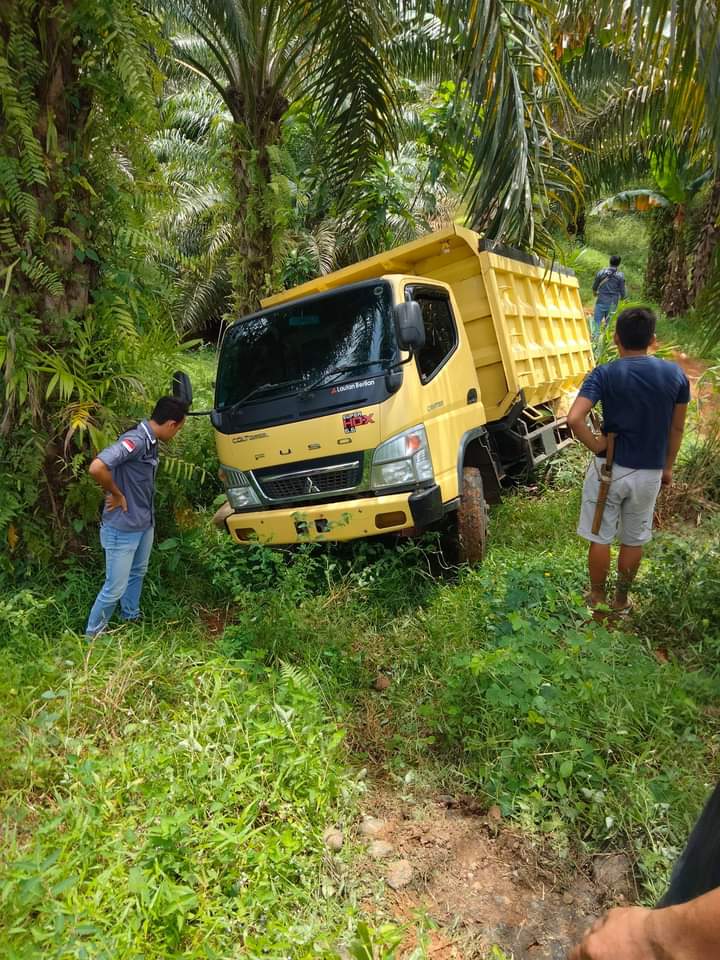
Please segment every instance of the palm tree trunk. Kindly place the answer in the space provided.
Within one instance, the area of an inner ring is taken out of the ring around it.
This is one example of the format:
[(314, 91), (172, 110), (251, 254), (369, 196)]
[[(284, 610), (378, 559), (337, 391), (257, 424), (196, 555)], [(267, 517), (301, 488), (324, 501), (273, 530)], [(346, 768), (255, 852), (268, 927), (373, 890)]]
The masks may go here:
[(659, 303), (662, 298), (664, 281), (667, 269), (669, 255), (672, 248), (673, 233), (672, 229), (673, 215), (672, 209), (666, 206), (657, 208), (653, 211), (649, 239), (648, 255), (644, 280), (644, 293), (646, 297), (654, 302)]
[(703, 220), (693, 256), (692, 283), (690, 293), (690, 301), (693, 305), (708, 281), (712, 265), (714, 252), (720, 239), (720, 177), (715, 177), (703, 211)]
[(685, 204), (677, 204), (672, 226), (672, 248), (668, 261), (668, 267), (663, 287), (662, 307), (669, 317), (674, 317), (680, 315), (687, 311), (689, 303), (688, 266), (687, 260), (685, 230)]
[(280, 135), (279, 122), (269, 119), (256, 124), (253, 132), (243, 123), (235, 123), (231, 142), (233, 181), (236, 207), (235, 212), (238, 242), (237, 254), (230, 261), (231, 280), (233, 289), (233, 309), (236, 314), (247, 314), (259, 309), (261, 299), (277, 287), (278, 280), (275, 253), (280, 240), (281, 226), (277, 220), (278, 204), (272, 190), (272, 148), (279, 145)]

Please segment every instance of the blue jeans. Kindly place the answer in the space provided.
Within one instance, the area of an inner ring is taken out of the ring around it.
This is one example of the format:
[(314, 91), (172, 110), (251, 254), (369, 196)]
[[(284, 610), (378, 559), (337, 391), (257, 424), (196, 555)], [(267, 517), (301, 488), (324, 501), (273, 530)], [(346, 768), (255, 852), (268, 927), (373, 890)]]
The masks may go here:
[(606, 301), (596, 300), (593, 319), (593, 334), (597, 335), (601, 329), (608, 321), (610, 317), (615, 311), (618, 305), (618, 301)]
[(95, 636), (106, 628), (119, 599), (122, 620), (136, 619), (140, 614), (139, 601), (153, 543), (154, 531), (152, 527), (142, 531), (121, 531), (103, 523), (100, 529), (100, 541), (105, 551), (106, 563), (106, 578), (91, 610), (86, 629), (86, 636)]

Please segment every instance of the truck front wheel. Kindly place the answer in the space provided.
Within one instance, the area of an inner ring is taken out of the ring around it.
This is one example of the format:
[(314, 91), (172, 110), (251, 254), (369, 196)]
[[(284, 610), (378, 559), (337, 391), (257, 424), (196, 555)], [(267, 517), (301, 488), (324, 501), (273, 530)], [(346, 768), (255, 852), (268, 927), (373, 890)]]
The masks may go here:
[(477, 467), (467, 466), (463, 468), (461, 493), (457, 515), (457, 531), (459, 560), (470, 565), (481, 564), (485, 554), (488, 529), (488, 509), (484, 494), (481, 472)]

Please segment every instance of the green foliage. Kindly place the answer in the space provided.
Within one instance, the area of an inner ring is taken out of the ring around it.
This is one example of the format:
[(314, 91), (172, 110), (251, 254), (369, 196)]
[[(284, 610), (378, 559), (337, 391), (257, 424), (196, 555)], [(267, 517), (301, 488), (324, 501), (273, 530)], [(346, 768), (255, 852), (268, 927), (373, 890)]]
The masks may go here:
[(474, 646), (451, 659), (443, 694), (431, 707), (435, 726), (448, 743), (462, 746), (466, 782), (545, 831), (558, 832), (573, 824), (581, 836), (599, 843), (637, 834), (637, 826), (651, 809), (658, 813), (656, 843), (667, 829), (660, 812), (671, 797), (675, 804), (688, 782), (682, 771), (691, 755), (700, 766), (705, 748), (691, 730), (698, 702), (710, 702), (718, 688), (709, 680), (668, 665), (661, 667), (644, 652), (633, 650), (628, 636), (589, 623), (581, 598), (582, 572), (556, 557), (536, 561), (528, 560), (520, 570), (491, 566), (478, 577), (473, 594), (462, 596), (462, 609), (449, 614), (462, 617), (474, 638)]
[(392, 960), (396, 955), (397, 948), (401, 943), (405, 932), (400, 928), (390, 925), (384, 927), (379, 930), (373, 930), (364, 923), (360, 923), (357, 928), (355, 937), (348, 948), (348, 953), (356, 960)]
[(717, 612), (720, 601), (720, 554), (717, 517), (709, 517), (707, 537), (693, 543), (679, 534), (667, 533), (650, 551), (648, 576), (643, 585), (645, 600), (643, 615), (644, 628), (660, 646), (670, 648), (680, 656), (699, 660), (710, 669), (714, 669), (720, 647)]
[(153, 121), (158, 76), (147, 46), (163, 47), (156, 27), (133, 0), (46, 5), (32, 0), (14, 0), (0, 11), (0, 84), (0, 363), (2, 372), (3, 416), (0, 425), (0, 497), (4, 504), (0, 537), (8, 537), (14, 557), (42, 556), (81, 531), (95, 512), (97, 501), (78, 480), (93, 452), (106, 443), (121, 426), (123, 413), (147, 399), (145, 383), (167, 378), (177, 340), (162, 303), (169, 291), (162, 274), (147, 255), (153, 240), (147, 224), (158, 189), (144, 137)]
[[(678, 663), (659, 663), (641, 638), (658, 644), (668, 626), (708, 664), (717, 654), (709, 626), (716, 603), (717, 551), (666, 536), (659, 539), (638, 588), (640, 637), (589, 622), (582, 597), (585, 581), (584, 552), (574, 535), (583, 457), (564, 479), (552, 481), (574, 491), (569, 505), (566, 489), (548, 492), (541, 498), (516, 498), (493, 512), (493, 550), (482, 571), (465, 574), (458, 588), (426, 579), (422, 552), (391, 552), (379, 545), (368, 568), (349, 563), (335, 551), (306, 549), (285, 555), (256, 546), (236, 554), (212, 551), (215, 587), (238, 602), (235, 623), (224, 631), (222, 650), (233, 657), (261, 656), (269, 665), (287, 660), (307, 664), (351, 721), (379, 669), (393, 677), (379, 740), (365, 728), (360, 736), (361, 748), (399, 768), (438, 761), (448, 770), (442, 776), (495, 803), (530, 827), (551, 832), (558, 842), (583, 842), (593, 847), (632, 845), (648, 885), (656, 892), (704, 797), (704, 767), (718, 731), (702, 713), (719, 692), (711, 673), (689, 672)], [(698, 573), (680, 604), (677, 599), (689, 567)]]
[[(318, 924), (318, 903), (333, 895), (332, 879), (323, 866), (322, 826), (335, 815), (336, 803), (352, 800), (352, 783), (343, 779), (340, 731), (327, 720), (315, 684), (296, 669), (265, 670), (254, 660), (232, 663), (199, 657), (191, 632), (180, 647), (166, 637), (113, 643), (88, 656), (70, 636), (58, 646), (34, 641), (36, 661), (23, 666), (24, 653), (3, 643), (4, 681), (0, 692), (18, 739), (2, 743), (5, 761), (0, 787), (11, 802), (4, 806), (0, 949), (5, 957), (200, 957), (227, 955), (240, 948), (246, 956), (331, 956), (327, 929)], [(17, 598), (14, 611), (0, 610), (3, 621), (22, 627), (22, 598)], [(19, 798), (37, 796), (33, 818)], [(32, 602), (25, 598), (27, 617), (34, 616)]]

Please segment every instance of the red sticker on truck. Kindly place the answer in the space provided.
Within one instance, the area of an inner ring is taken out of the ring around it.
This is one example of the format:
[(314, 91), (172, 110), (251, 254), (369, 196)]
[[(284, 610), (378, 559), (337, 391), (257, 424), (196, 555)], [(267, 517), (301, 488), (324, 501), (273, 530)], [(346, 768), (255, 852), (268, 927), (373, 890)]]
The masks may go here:
[(374, 415), (360, 412), (343, 415), (343, 422), (344, 432), (347, 434), (356, 432), (357, 427), (374, 423)]

